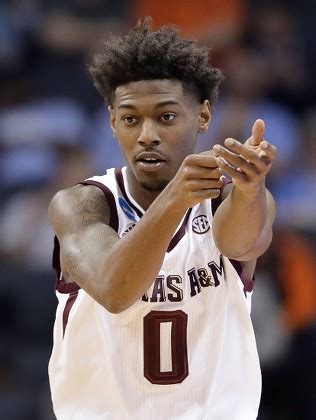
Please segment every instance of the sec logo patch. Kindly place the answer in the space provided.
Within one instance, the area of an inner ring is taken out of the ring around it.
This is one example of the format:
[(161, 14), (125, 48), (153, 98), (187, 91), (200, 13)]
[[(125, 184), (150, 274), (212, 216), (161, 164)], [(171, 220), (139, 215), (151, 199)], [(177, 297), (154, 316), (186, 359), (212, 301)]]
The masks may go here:
[(195, 217), (192, 222), (192, 229), (195, 233), (200, 234), (206, 233), (210, 228), (210, 225), (206, 215), (200, 215), (196, 217)]

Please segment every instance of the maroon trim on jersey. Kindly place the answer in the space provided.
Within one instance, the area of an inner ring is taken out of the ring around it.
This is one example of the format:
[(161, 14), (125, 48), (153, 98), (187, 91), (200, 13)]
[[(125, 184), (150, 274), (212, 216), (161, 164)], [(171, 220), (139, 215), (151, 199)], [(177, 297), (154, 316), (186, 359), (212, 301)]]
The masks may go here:
[(187, 212), (185, 217), (180, 227), (171, 240), (167, 249), (167, 251), (168, 253), (173, 250), (178, 243), (183, 237), (185, 234), (186, 226), (190, 215), (192, 210), (192, 208), (189, 208)]
[(119, 187), (124, 197), (127, 202), (132, 208), (140, 218), (144, 215), (143, 214), (140, 210), (140, 209), (135, 206), (131, 201), (128, 196), (126, 192), (123, 175), (121, 169), (115, 169), (115, 176)]
[[(140, 218), (144, 215), (143, 214), (131, 201), (128, 196), (126, 192), (123, 175), (121, 169), (115, 169), (115, 174), (118, 185), (122, 193), (122, 194), (127, 202), (137, 214)], [(167, 249), (168, 253), (174, 249), (175, 247), (185, 234), (185, 231), (188, 220), (192, 210), (192, 208), (190, 208), (187, 212), (183, 222), (180, 227), (171, 240)]]
[(231, 263), (235, 269), (241, 280), (244, 286), (244, 291), (246, 297), (246, 292), (252, 292), (254, 283), (254, 277), (251, 281), (244, 273), (240, 261), (229, 259)]
[(55, 286), (57, 291), (61, 293), (66, 294), (74, 292), (79, 290), (81, 288), (74, 282), (66, 283), (62, 277), (62, 275), (60, 263), (60, 245), (57, 236), (55, 236), (54, 239), (53, 260), (52, 264), (54, 269), (56, 272), (56, 284)]
[(73, 293), (81, 289), (79, 285), (77, 283), (73, 282), (68, 282), (70, 283), (65, 282), (63, 278), (59, 279), (57, 279), (56, 284), (56, 289), (59, 293), (66, 294)]
[(82, 185), (92, 185), (97, 187), (101, 189), (105, 196), (109, 205), (110, 209), (110, 220), (109, 224), (117, 233), (119, 224), (118, 221), (118, 217), (115, 200), (114, 196), (111, 190), (103, 184), (97, 181), (91, 180), (87, 180), (79, 183)]
[(228, 177), (223, 177), (223, 184), (220, 191), (220, 195), (218, 197), (211, 200), (212, 212), (213, 216), (214, 216), (217, 209), (221, 203), (222, 201), (222, 195), (224, 187), (229, 184), (232, 183), (231, 179), (227, 178)]
[(62, 318), (63, 324), (63, 336), (64, 338), (66, 328), (68, 321), (70, 312), (73, 305), (78, 295), (78, 290), (71, 292), (69, 296), (65, 305)]
[(55, 235), (54, 240), (54, 244), (52, 262), (52, 267), (53, 267), (55, 271), (57, 276), (57, 280), (60, 279), (61, 275), (60, 256), (60, 247), (58, 238)]

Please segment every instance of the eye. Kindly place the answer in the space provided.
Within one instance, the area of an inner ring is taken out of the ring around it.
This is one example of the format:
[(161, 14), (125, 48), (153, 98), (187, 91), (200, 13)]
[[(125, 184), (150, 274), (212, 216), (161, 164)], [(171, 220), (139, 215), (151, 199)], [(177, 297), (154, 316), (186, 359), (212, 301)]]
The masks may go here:
[(128, 125), (134, 125), (132, 124), (136, 123), (137, 119), (136, 117), (129, 115), (122, 117), (123, 121)]
[(176, 115), (172, 113), (165, 113), (160, 117), (160, 121), (161, 120), (165, 122), (168, 122), (173, 121), (176, 117)]

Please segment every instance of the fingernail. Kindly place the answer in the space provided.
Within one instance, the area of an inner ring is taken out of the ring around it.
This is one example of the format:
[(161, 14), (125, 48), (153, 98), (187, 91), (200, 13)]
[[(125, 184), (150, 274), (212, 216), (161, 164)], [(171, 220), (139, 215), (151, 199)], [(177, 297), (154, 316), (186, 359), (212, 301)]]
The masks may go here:
[(225, 140), (225, 144), (228, 146), (233, 146), (234, 144), (234, 140), (229, 138)]
[(214, 145), (213, 150), (216, 152), (220, 152), (221, 148), (219, 145)]
[(264, 142), (261, 142), (260, 146), (265, 149), (269, 148), (268, 147), (268, 143), (266, 141), (262, 141)]

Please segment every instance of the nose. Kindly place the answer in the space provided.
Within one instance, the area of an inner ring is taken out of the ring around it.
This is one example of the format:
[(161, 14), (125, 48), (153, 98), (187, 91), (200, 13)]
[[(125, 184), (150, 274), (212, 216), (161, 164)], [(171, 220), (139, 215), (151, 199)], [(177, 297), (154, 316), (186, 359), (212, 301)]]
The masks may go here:
[(153, 121), (144, 121), (141, 127), (141, 131), (138, 138), (138, 143), (142, 146), (156, 145), (156, 146), (160, 144), (161, 142), (159, 135), (155, 127), (155, 125)]

